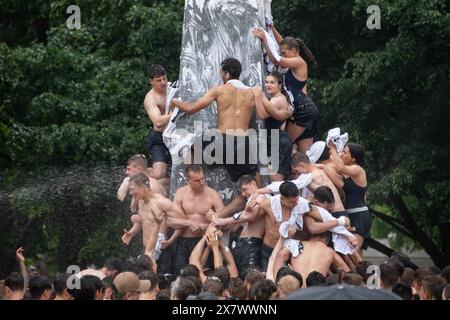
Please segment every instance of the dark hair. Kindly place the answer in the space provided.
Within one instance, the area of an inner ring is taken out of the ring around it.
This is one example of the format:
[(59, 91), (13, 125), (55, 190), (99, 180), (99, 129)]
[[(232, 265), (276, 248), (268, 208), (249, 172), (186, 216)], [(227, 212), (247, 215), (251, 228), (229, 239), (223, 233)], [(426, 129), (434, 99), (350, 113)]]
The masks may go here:
[(131, 262), (130, 266), (128, 271), (134, 272), (135, 274), (139, 274), (144, 271), (153, 271), (153, 263), (152, 259), (148, 256), (144, 254), (143, 255), (139, 255), (135, 260)]
[(218, 297), (222, 296), (224, 291), (224, 286), (222, 282), (219, 278), (213, 277), (211, 278), (209, 278), (204, 282), (203, 287), (203, 292), (209, 292), (213, 294)]
[(283, 197), (290, 198), (296, 197), (300, 194), (298, 189), (296, 185), (292, 182), (290, 181), (286, 181), (281, 184), (279, 189), (280, 193)]
[(198, 278), (200, 277), (200, 273), (198, 267), (192, 264), (189, 264), (185, 266), (180, 270), (180, 277), (184, 277), (185, 278), (191, 276)]
[(59, 295), (63, 294), (64, 291), (67, 287), (67, 280), (70, 278), (71, 274), (65, 273), (60, 273), (62, 274), (58, 274), (53, 283), (54, 289), (56, 294)]
[(443, 290), (446, 300), (450, 300), (450, 284), (447, 284), (443, 289)]
[(191, 172), (199, 173), (197, 172), (203, 172), (203, 169), (201, 165), (195, 164), (190, 164), (188, 165), (187, 165), (185, 170), (186, 174), (186, 176)]
[(413, 292), (411, 287), (410, 286), (400, 282), (398, 283), (396, 283), (392, 288), (392, 292), (400, 297), (404, 300), (412, 300), (413, 298)]
[(173, 274), (158, 274), (159, 280), (159, 286), (160, 290), (169, 289), (171, 284), (176, 278)]
[(191, 281), (184, 278), (179, 277), (173, 282), (172, 287), (172, 294), (179, 300), (186, 300), (187, 297), (194, 294), (196, 289), (195, 290), (195, 286)]
[(369, 267), (374, 264), (372, 262), (365, 260), (361, 260), (356, 266), (356, 270), (355, 270), (362, 278), (364, 283), (367, 283), (367, 281), (370, 276), (371, 275), (367, 272)]
[(391, 287), (399, 281), (398, 267), (395, 265), (391, 263), (384, 263), (379, 266), (380, 268), (380, 274), (381, 282), (382, 280), (384, 286)]
[(215, 277), (219, 278), (219, 279), (223, 284), (225, 290), (229, 288), (228, 287), (230, 279), (230, 273), (227, 267), (223, 266), (220, 266), (220, 267), (214, 270), (213, 275)]
[(242, 69), (241, 63), (237, 59), (233, 58), (228, 58), (224, 60), (223, 60), (221, 64), (221, 67), (222, 71), (227, 72), (230, 74), (231, 79), (239, 79)]
[(291, 163), (291, 165), (294, 166), (298, 165), (300, 163), (310, 164), (311, 162), (309, 158), (306, 154), (300, 152), (296, 152), (293, 156), (292, 154)]
[(326, 286), (328, 286), (335, 285), (339, 283), (339, 274), (331, 274), (333, 275), (329, 275), (326, 279), (326, 283), (325, 281)]
[(400, 279), (405, 269), (405, 267), (403, 263), (401, 262), (397, 256), (392, 256), (387, 259), (387, 263), (390, 263), (397, 267), (398, 276)]
[(115, 257), (111, 257), (107, 259), (104, 264), (103, 267), (110, 271), (117, 271), (117, 274), (121, 273), (123, 270), (124, 269), (121, 260)]
[(11, 272), (5, 280), (4, 285), (4, 286), (9, 288), (12, 291), (22, 291), (24, 288), (24, 279), (22, 275), (20, 273), (16, 272), (12, 272), (12, 274)]
[(330, 159), (330, 148), (327, 146), (326, 145), (322, 153), (318, 159), (317, 162), (319, 163)]
[(414, 280), (418, 286), (421, 286), (424, 278), (429, 275), (433, 275), (432, 271), (427, 268), (420, 268), (416, 270), (415, 271), (414, 276)]
[(345, 274), (343, 278), (343, 282), (349, 285), (356, 286), (363, 286), (363, 280), (362, 276), (357, 273), (355, 273), (349, 272)]
[(307, 287), (320, 286), (321, 286), (325, 285), (326, 281), (325, 277), (319, 272), (315, 271), (313, 271), (309, 273), (306, 279), (306, 283)]
[(445, 267), (444, 267), (442, 271), (441, 272), (441, 276), (445, 281), (447, 284), (450, 283), (450, 265)]
[(149, 280), (151, 284), (149, 291), (153, 291), (159, 284), (159, 280), (158, 275), (151, 271), (141, 271), (138, 276), (140, 280)]
[(113, 282), (113, 278), (110, 276), (108, 276), (102, 279), (103, 286), (105, 287), (105, 289), (109, 288), (113, 288), (114, 287)]
[(278, 84), (281, 85), (281, 92), (285, 97), (288, 103), (291, 104), (292, 104), (289, 94), (288, 94), (284, 85), (284, 79), (283, 74), (278, 71), (272, 71), (265, 77), (271, 76), (277, 79)]
[(439, 267), (435, 266), (430, 266), (429, 269), (434, 275), (440, 275), (442, 271)]
[(320, 202), (325, 203), (334, 204), (335, 201), (334, 196), (331, 190), (328, 186), (319, 186), (314, 192), (314, 197)]
[(278, 283), (281, 278), (285, 276), (290, 275), (296, 278), (299, 282), (300, 289), (303, 285), (303, 279), (300, 273), (297, 272), (293, 270), (287, 266), (284, 266), (278, 270), (276, 277), (276, 282)]
[(188, 276), (183, 278), (189, 280), (193, 283), (195, 287), (195, 291), (194, 295), (197, 295), (201, 293), (202, 291), (202, 284), (199, 278), (194, 276)]
[(312, 235), (312, 237), (325, 240), (325, 242), (328, 246), (332, 240), (332, 233), (329, 231), (325, 231), (325, 232), (318, 234)]
[(303, 40), (299, 38), (295, 38), (287, 36), (283, 40), (280, 45), (284, 45), (289, 49), (296, 49), (299, 53), (299, 55), (310, 63), (315, 67), (317, 66), (317, 62), (314, 56)]
[(166, 75), (166, 71), (165, 71), (164, 67), (158, 64), (153, 64), (148, 67), (147, 75), (148, 73), (148, 78), (151, 80), (156, 77), (160, 77)]
[(239, 278), (231, 278), (229, 284), (229, 286), (228, 290), (231, 296), (240, 300), (245, 300), (247, 297), (248, 293), (243, 280)]
[(104, 292), (105, 288), (105, 287), (101, 279), (98, 277), (94, 275), (86, 275), (81, 278), (83, 278), (87, 279), (91, 282), (94, 287), (96, 291)]
[(68, 293), (75, 299), (73, 300), (95, 300), (96, 288), (92, 281), (88, 278), (88, 277), (84, 276), (80, 279), (80, 287), (79, 289), (73, 288), (75, 289), (67, 289)]
[(36, 276), (32, 278), (31, 278), (29, 282), (29, 291), (33, 299), (39, 299), (45, 291), (46, 290), (50, 290), (52, 289), (52, 285), (48, 278), (43, 276)]
[(141, 154), (137, 154), (130, 157), (127, 162), (127, 165), (135, 165), (143, 167), (145, 170), (148, 166), (148, 161), (145, 155)]
[(256, 183), (256, 179), (254, 175), (244, 175), (239, 178), (238, 183), (239, 189), (243, 188), (242, 187), (242, 186), (247, 185), (253, 182), (254, 180)]
[(264, 276), (259, 270), (248, 268), (248, 270), (246, 273), (244, 280), (250, 287), (253, 287), (255, 283), (259, 281), (264, 279)]
[(413, 286), (414, 278), (414, 270), (408, 267), (406, 268), (405, 268), (400, 279), (401, 282), (407, 285), (412, 287)]
[(141, 172), (135, 175), (130, 178), (130, 181), (134, 182), (135, 184), (141, 187), (145, 187), (150, 188), (150, 181), (147, 175)]
[(269, 300), (273, 293), (275, 293), (278, 289), (276, 285), (272, 280), (265, 279), (260, 281), (259, 281), (253, 286), (251, 290), (250, 295), (255, 300)]
[(348, 143), (347, 145), (349, 149), (351, 155), (355, 160), (356, 164), (357, 164), (360, 166), (364, 166), (364, 147), (361, 145), (360, 144)]
[(436, 296), (439, 295), (439, 290), (441, 295), (442, 295), (442, 291), (445, 284), (444, 280), (439, 276), (435, 275), (428, 275), (427, 277), (426, 275), (422, 281), (422, 289), (424, 292), (428, 292), (432, 294), (432, 295), (435, 299), (439, 298)]

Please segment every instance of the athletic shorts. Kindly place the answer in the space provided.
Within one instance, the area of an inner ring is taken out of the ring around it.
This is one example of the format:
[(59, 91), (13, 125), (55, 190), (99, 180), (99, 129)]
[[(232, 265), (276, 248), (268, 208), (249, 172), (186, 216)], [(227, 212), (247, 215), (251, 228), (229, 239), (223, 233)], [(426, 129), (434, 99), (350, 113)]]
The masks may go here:
[[(349, 213), (349, 218), (352, 226), (355, 227), (355, 233), (360, 235), (361, 236), (365, 239), (370, 238), (371, 234), (370, 234), (372, 223), (372, 215), (369, 210), (365, 210), (367, 211), (355, 212), (353, 213)], [(367, 249), (368, 245), (366, 241), (365, 241), (362, 247), (362, 249)]]
[(152, 130), (149, 135), (148, 138), (148, 148), (152, 163), (159, 162), (163, 162), (169, 164), (171, 163), (171, 156), (169, 151), (163, 141), (163, 137), (161, 132), (159, 132)]
[(310, 138), (314, 138), (318, 133), (319, 110), (311, 98), (301, 92), (298, 97), (295, 101), (294, 109), (293, 113), (291, 117), (288, 121), (296, 125), (306, 128), (302, 135), (297, 138), (296, 141), (305, 139)]
[(260, 261), (261, 271), (263, 272), (267, 271), (268, 263), (273, 250), (273, 248), (268, 246), (263, 243), (261, 246), (260, 257)]
[[(279, 168), (277, 173), (282, 174), (286, 177), (291, 174), (291, 158), (293, 141), (288, 136), (287, 132), (280, 130), (279, 133)], [(268, 139), (268, 155), (270, 158), (271, 154), (271, 138), (269, 134)]]
[(246, 269), (251, 266), (260, 266), (260, 256), (262, 241), (262, 239), (251, 237), (248, 238), (240, 238), (236, 241), (236, 245), (233, 251), (234, 258), (239, 274), (243, 274)]

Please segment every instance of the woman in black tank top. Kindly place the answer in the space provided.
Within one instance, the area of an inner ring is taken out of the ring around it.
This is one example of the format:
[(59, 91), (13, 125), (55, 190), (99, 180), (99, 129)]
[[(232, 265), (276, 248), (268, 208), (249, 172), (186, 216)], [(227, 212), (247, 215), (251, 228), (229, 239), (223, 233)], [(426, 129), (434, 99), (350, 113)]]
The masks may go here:
[(270, 181), (283, 181), (290, 173), (290, 162), (292, 150), (292, 142), (287, 134), (283, 129), (286, 121), (292, 114), (292, 109), (289, 102), (289, 97), (283, 86), (283, 77), (280, 73), (275, 71), (269, 74), (265, 80), (265, 88), (271, 97), (269, 101), (262, 92), (261, 87), (254, 87), (255, 98), (256, 106), (262, 115), (267, 131), (267, 144), (268, 150), (267, 155), (271, 157), (271, 130), (279, 130), (279, 138), (278, 142), (279, 146), (278, 168), (277, 173), (270, 175)]
[[(365, 203), (365, 196), (367, 188), (367, 182), (366, 173), (362, 166), (364, 165), (364, 147), (358, 144), (347, 144), (345, 147), (341, 156), (338, 153), (335, 145), (330, 141), (329, 146), (332, 159), (337, 169), (343, 176), (343, 188), (345, 196), (345, 208), (352, 225), (356, 230), (356, 235), (359, 249), (367, 249), (367, 244), (364, 239), (370, 238), (370, 231), (372, 223), (372, 217)], [(359, 254), (362, 258), (362, 253), (360, 250)]]

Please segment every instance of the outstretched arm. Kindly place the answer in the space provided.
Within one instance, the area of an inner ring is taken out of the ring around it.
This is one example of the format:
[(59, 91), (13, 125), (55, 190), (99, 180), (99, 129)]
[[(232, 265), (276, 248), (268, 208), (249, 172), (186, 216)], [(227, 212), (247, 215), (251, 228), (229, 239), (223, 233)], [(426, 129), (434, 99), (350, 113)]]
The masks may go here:
[(200, 261), (200, 259), (204, 250), (206, 243), (206, 235), (204, 235), (197, 244), (194, 248), (189, 258), (189, 264), (195, 265), (199, 270), (200, 275), (200, 279), (202, 283), (204, 282), (206, 278), (204, 274), (203, 267), (203, 266)]
[(278, 45), (282, 45), (281, 44), (283, 40), (283, 37), (282, 36), (274, 26), (273, 24), (272, 24), (268, 26), (273, 33), (276, 41), (277, 41)]
[(21, 247), (16, 250), (16, 259), (19, 264), (20, 270), (20, 272), (24, 279), (24, 288), (28, 288), (29, 278), (29, 276), (26, 267), (24, 253), (23, 255), (24, 250), (23, 247)]
[(227, 268), (230, 274), (230, 278), (234, 278), (238, 277), (238, 271), (233, 255), (230, 250), (228, 246), (224, 246), (222, 242), (219, 243), (220, 247), (220, 250), (224, 258), (227, 265)]
[(273, 250), (269, 259), (266, 275), (266, 279), (267, 279), (271, 280), (275, 282), (274, 268), (275, 260), (279, 252), (282, 248), (283, 242), (284, 240), (280, 237), (276, 245)]
[(117, 198), (121, 201), (123, 201), (125, 198), (128, 192), (129, 188), (129, 184), (130, 178), (128, 177), (124, 178), (124, 179), (117, 192)]
[(173, 98), (172, 103), (181, 110), (189, 114), (195, 113), (210, 105), (217, 97), (218, 95), (218, 91), (217, 87), (213, 87), (201, 98), (195, 102), (194, 103), (190, 103), (184, 102), (179, 99), (174, 99)]

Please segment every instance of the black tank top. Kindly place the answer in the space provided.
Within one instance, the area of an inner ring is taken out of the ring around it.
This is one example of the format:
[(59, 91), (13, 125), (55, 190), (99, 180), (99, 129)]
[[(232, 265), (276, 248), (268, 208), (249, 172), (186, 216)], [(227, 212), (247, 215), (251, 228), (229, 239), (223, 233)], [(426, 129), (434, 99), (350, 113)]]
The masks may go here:
[(269, 117), (264, 120), (265, 127), (268, 131), (268, 134), (270, 134), (270, 131), (272, 129), (280, 129), (283, 124), (286, 121), (283, 121), (277, 120), (272, 117)]
[(292, 93), (295, 103), (297, 100), (297, 98), (302, 91), (302, 90), (305, 86), (307, 82), (307, 78), (305, 81), (300, 81), (294, 77), (294, 76), (291, 69), (289, 69), (284, 75), (284, 82), (286, 89)]
[(348, 209), (362, 207), (366, 206), (364, 198), (365, 198), (365, 194), (367, 189), (367, 187), (363, 188), (354, 183), (350, 176), (349, 178), (345, 178), (343, 179), (344, 183), (343, 189), (345, 194), (345, 208)]

